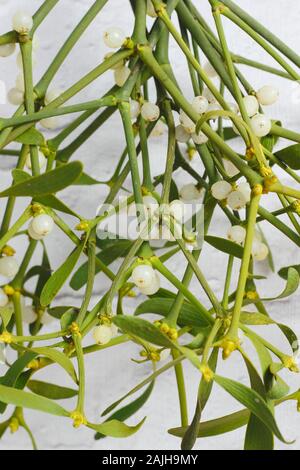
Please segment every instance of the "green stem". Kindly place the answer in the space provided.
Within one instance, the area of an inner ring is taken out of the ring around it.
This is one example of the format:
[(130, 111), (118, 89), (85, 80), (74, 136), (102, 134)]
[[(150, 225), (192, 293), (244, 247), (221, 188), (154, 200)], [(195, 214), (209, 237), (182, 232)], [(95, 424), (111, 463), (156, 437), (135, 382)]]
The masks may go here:
[(250, 263), (252, 246), (255, 233), (255, 227), (260, 198), (261, 198), (261, 195), (254, 195), (251, 199), (248, 217), (247, 228), (247, 232), (244, 247), (243, 255), (236, 294), (236, 296), (231, 323), (228, 334), (228, 337), (233, 340), (237, 340), (240, 315), (245, 291), (245, 288), (248, 276), (249, 264)]
[[(174, 366), (174, 367), (176, 378), (178, 392), (180, 408), (181, 420), (181, 425), (184, 426), (188, 426), (189, 423), (188, 414), (187, 400), (185, 388), (185, 383), (182, 365), (181, 361)], [(176, 350), (172, 350), (172, 356), (174, 361), (180, 358), (180, 353)]]

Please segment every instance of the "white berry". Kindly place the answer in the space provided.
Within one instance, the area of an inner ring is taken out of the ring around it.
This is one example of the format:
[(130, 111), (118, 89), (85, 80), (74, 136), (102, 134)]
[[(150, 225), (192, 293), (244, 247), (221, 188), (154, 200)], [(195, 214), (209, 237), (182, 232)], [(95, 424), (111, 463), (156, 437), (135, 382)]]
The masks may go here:
[(259, 109), (259, 104), (255, 96), (249, 95), (243, 98), (244, 105), (247, 113), (249, 117), (252, 117), (258, 113)]
[(30, 238), (34, 240), (41, 240), (45, 237), (42, 235), (40, 235), (35, 232), (32, 228), (31, 223), (28, 227), (27, 231)]
[(181, 223), (183, 221), (184, 215), (184, 203), (180, 200), (173, 200), (169, 205), (169, 213), (172, 217), (173, 216), (176, 221)]
[(199, 131), (199, 133), (194, 133), (192, 134), (192, 138), (195, 144), (197, 145), (201, 145), (207, 143), (209, 139), (208, 138), (202, 131)]
[(231, 184), (226, 181), (222, 180), (224, 181), (219, 181), (213, 184), (211, 188), (212, 194), (213, 197), (218, 200), (223, 200), (227, 198), (232, 191), (232, 187)]
[(8, 43), (10, 44), (6, 44), (0, 45), (0, 57), (7, 57), (11, 55), (15, 52), (16, 47), (15, 43)]
[[(46, 164), (46, 158), (43, 153), (39, 151), (38, 153), (39, 163), (39, 167), (40, 169), (44, 167)], [(32, 169), (31, 159), (30, 154), (29, 154), (26, 159), (26, 165), (28, 169)]]
[(206, 112), (208, 108), (209, 104), (207, 98), (204, 96), (197, 96), (193, 99), (192, 104), (192, 106), (195, 111), (199, 114), (202, 114)]
[(154, 279), (151, 285), (151, 286), (139, 289), (142, 294), (147, 295), (154, 295), (160, 288), (160, 278), (158, 274), (159, 273), (155, 273)]
[(218, 74), (214, 68), (209, 61), (204, 66), (203, 68), (205, 72), (208, 76), (208, 77), (213, 78), (218, 77)]
[(279, 93), (278, 89), (272, 86), (267, 85), (258, 90), (257, 94), (256, 94), (258, 101), (261, 105), (271, 105), (275, 103), (278, 99), (279, 95)]
[(145, 102), (142, 107), (141, 110), (141, 114), (144, 120), (152, 122), (157, 121), (160, 115), (160, 110), (158, 106), (156, 104), (148, 102)]
[(122, 66), (114, 71), (114, 76), (116, 85), (120, 87), (122, 87), (125, 83), (129, 77), (131, 72), (129, 68), (126, 66)]
[(238, 191), (242, 192), (248, 204), (249, 201), (250, 203), (251, 195), (251, 188), (248, 182), (243, 182), (239, 184), (237, 190), (238, 188)]
[(44, 128), (48, 130), (54, 130), (59, 127), (60, 123), (60, 121), (58, 117), (54, 116), (52, 117), (43, 119), (40, 121), (40, 125)]
[(230, 160), (226, 159), (223, 160), (224, 167), (226, 172), (229, 177), (233, 177), (240, 173), (238, 169)]
[(8, 92), (7, 97), (9, 103), (15, 106), (17, 106), (21, 105), (24, 101), (24, 92), (20, 90), (17, 88), (13, 88)]
[(24, 306), (23, 309), (22, 314), (22, 318), (25, 323), (30, 324), (31, 324), (37, 320), (37, 314), (32, 306)]
[(155, 272), (153, 268), (149, 265), (142, 264), (135, 267), (132, 273), (132, 278), (137, 287), (142, 288), (150, 288), (155, 280)]
[(106, 31), (105, 32), (103, 36), (104, 42), (107, 46), (114, 49), (119, 48), (122, 46), (126, 38), (126, 36), (123, 30), (119, 28), (115, 27), (111, 27)]
[(232, 241), (241, 245), (244, 243), (246, 236), (246, 229), (243, 227), (239, 225), (235, 225), (237, 226), (232, 226), (228, 231), (227, 235), (228, 239)]
[(13, 29), (19, 33), (19, 34), (24, 35), (28, 34), (31, 29), (32, 29), (33, 25), (33, 19), (31, 15), (24, 11), (18, 10), (13, 17), (12, 21), (12, 25)]
[(165, 133), (166, 127), (165, 123), (162, 120), (158, 120), (158, 121), (155, 126), (151, 133), (151, 137), (159, 137), (163, 135)]
[(140, 112), (140, 103), (136, 100), (131, 100), (130, 103), (130, 111), (131, 117), (132, 119), (136, 119), (139, 116)]
[(262, 261), (266, 259), (269, 253), (269, 250), (266, 244), (254, 239), (252, 246), (252, 255), (254, 260), (258, 261)]
[(271, 120), (266, 116), (262, 114), (258, 114), (251, 119), (251, 123), (252, 129), (256, 136), (259, 137), (263, 137), (267, 135), (268, 135), (271, 130), (272, 124)]
[(101, 325), (96, 327), (93, 331), (93, 336), (96, 343), (96, 344), (103, 345), (107, 344), (112, 339), (113, 335), (113, 331), (110, 325)]
[(196, 126), (194, 122), (192, 120), (185, 112), (181, 110), (180, 115), (180, 122), (181, 124), (187, 132), (191, 134), (195, 132)]
[(185, 129), (182, 125), (178, 125), (175, 130), (175, 136), (177, 141), (181, 143), (186, 143), (189, 141), (190, 137), (190, 135)]
[(31, 223), (32, 230), (37, 234), (41, 236), (45, 236), (47, 235), (53, 230), (54, 226), (54, 222), (52, 218), (52, 217), (47, 214), (41, 214), (35, 217), (34, 217)]
[(153, 18), (157, 17), (157, 14), (151, 0), (147, 0), (147, 15)]
[(189, 183), (181, 188), (180, 193), (180, 197), (183, 201), (188, 202), (199, 199), (201, 196), (201, 190), (198, 189), (193, 183)]
[(45, 312), (41, 315), (40, 319), (40, 323), (43, 325), (47, 325), (51, 324), (54, 320), (54, 319), (49, 313)]
[(9, 302), (8, 296), (6, 294), (2, 288), (0, 288), (0, 307), (5, 307)]
[(9, 257), (4, 257), (0, 258), (0, 274), (6, 277), (13, 278), (17, 273), (19, 269), (19, 265), (15, 258), (13, 257), (7, 256)]
[(54, 101), (55, 100), (61, 95), (61, 91), (58, 89), (51, 89), (49, 90), (48, 90), (45, 96), (44, 101), (45, 105), (47, 105)]
[(236, 190), (229, 194), (228, 198), (227, 199), (227, 203), (231, 209), (235, 210), (239, 210), (245, 207), (247, 203), (247, 200), (243, 192)]

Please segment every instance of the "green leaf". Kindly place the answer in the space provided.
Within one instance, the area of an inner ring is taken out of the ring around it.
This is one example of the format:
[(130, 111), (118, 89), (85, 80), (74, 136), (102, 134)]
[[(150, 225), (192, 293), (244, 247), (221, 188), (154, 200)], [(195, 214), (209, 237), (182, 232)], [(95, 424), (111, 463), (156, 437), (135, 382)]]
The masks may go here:
[(78, 391), (76, 390), (60, 386), (50, 383), (34, 380), (30, 380), (27, 385), (30, 390), (36, 394), (53, 400), (68, 399), (73, 397), (77, 395)]
[[(188, 302), (184, 302), (180, 311), (178, 322), (179, 326), (188, 326), (198, 328), (204, 328), (209, 326), (207, 319), (197, 308)], [(138, 306), (134, 313), (137, 316), (142, 314), (151, 313), (160, 314), (158, 315), (166, 316), (168, 315), (172, 306), (174, 302), (174, 298), (162, 298), (156, 297), (145, 301)]]
[(130, 316), (120, 315), (114, 317), (113, 321), (123, 332), (137, 337), (162, 347), (169, 348), (174, 348), (174, 343), (155, 326), (151, 323), (143, 319), (137, 318)]
[(298, 272), (297, 269), (293, 268), (294, 267), (289, 267), (287, 273), (287, 282), (285, 288), (282, 293), (275, 297), (269, 298), (264, 298), (260, 300), (265, 301), (270, 301), (282, 299), (290, 296), (297, 291), (298, 287), (299, 287), (300, 277)]
[(32, 127), (16, 138), (16, 142), (22, 143), (24, 145), (31, 145), (42, 146), (45, 142), (44, 136), (36, 129)]
[(2, 324), (4, 328), (6, 328), (10, 321), (14, 310), (13, 306), (10, 304), (6, 305), (8, 306), (2, 307), (0, 309), (0, 316), (2, 319)]
[(60, 319), (61, 328), (63, 331), (68, 329), (71, 324), (75, 321), (78, 315), (78, 311), (73, 309), (72, 306), (70, 309), (66, 310), (63, 314)]
[(79, 259), (82, 252), (86, 243), (82, 242), (76, 248), (69, 256), (66, 260), (52, 275), (45, 284), (41, 293), (40, 302), (43, 307), (49, 305), (63, 286), (67, 279), (70, 275)]
[[(32, 360), (36, 357), (36, 353), (28, 351), (19, 357), (11, 366), (7, 371), (5, 375), (1, 379), (1, 385), (9, 387), (14, 387), (19, 377), (24, 369), (28, 364)], [(6, 402), (0, 398), (0, 414), (3, 414), (6, 408)]]
[[(109, 417), (106, 421), (117, 420), (122, 422), (129, 418), (137, 412), (147, 401), (151, 394), (153, 390), (154, 385), (154, 381), (150, 383), (150, 384), (141, 396), (140, 396), (132, 402), (118, 410)], [(98, 440), (105, 437), (102, 433), (96, 433), (95, 439)]]
[(241, 312), (241, 316), (240, 319), (241, 323), (245, 324), (246, 325), (265, 325), (276, 324), (276, 322), (274, 321), (269, 317), (264, 314), (260, 313), (248, 312)]
[(242, 404), (248, 409), (267, 426), (270, 431), (278, 437), (283, 442), (287, 443), (283, 437), (277, 425), (273, 415), (264, 399), (255, 391), (238, 382), (232, 380), (221, 376), (215, 375), (214, 380), (224, 389), (238, 401)]
[(89, 175), (85, 173), (82, 173), (79, 178), (75, 181), (74, 185), (84, 185), (82, 186), (88, 185), (92, 185), (103, 184), (103, 182), (101, 182), (93, 178)]
[(275, 156), (289, 167), (293, 169), (294, 170), (299, 170), (300, 168), (300, 143), (293, 145), (285, 148), (275, 153)]
[(223, 129), (224, 139), (225, 141), (233, 139), (238, 137), (237, 133), (234, 131), (232, 127), (226, 127)]
[(49, 207), (57, 211), (68, 214), (75, 217), (79, 219), (80, 217), (70, 208), (63, 202), (55, 196), (50, 194), (48, 195), (37, 197), (36, 196), (35, 201), (38, 202), (47, 207)]
[(288, 273), (290, 268), (291, 268), (295, 269), (298, 273), (300, 276), (300, 265), (292, 265), (290, 266), (281, 268), (278, 272), (279, 276), (286, 280), (288, 279)]
[[(198, 391), (202, 411), (203, 411), (207, 403), (211, 393), (213, 386), (213, 381), (207, 382), (205, 381), (203, 377), (202, 376), (199, 387), (199, 393)], [(219, 349), (218, 348), (214, 348), (210, 356), (208, 363), (209, 368), (215, 373), (217, 366), (218, 357), (219, 353)]]
[(68, 374), (77, 385), (78, 381), (76, 373), (73, 365), (71, 361), (66, 355), (59, 351), (53, 348), (45, 347), (39, 347), (37, 348), (33, 348), (32, 351), (37, 354), (40, 355), (44, 356), (48, 358), (53, 362), (56, 363), (62, 367)]
[[(272, 431), (266, 426), (264, 422), (260, 420), (257, 416), (251, 413), (247, 428), (245, 437), (244, 450), (273, 450), (274, 446), (274, 440)], [(252, 389), (256, 391), (263, 398), (267, 401), (266, 391), (264, 385), (261, 378), (259, 374), (252, 363), (247, 356), (243, 353), (243, 358), (246, 364), (249, 373), (250, 381)]]
[(79, 162), (72, 162), (48, 172), (37, 176), (35, 176), (16, 184), (1, 192), (0, 193), (0, 197), (7, 197), (11, 196), (18, 197), (38, 197), (43, 195), (55, 193), (65, 188), (73, 183), (78, 178), (82, 171), (82, 164)]
[(214, 236), (205, 236), (204, 238), (207, 243), (208, 243), (219, 251), (221, 251), (225, 253), (241, 259), (243, 255), (243, 247), (229, 240), (221, 238)]
[[(210, 437), (219, 435), (236, 430), (237, 429), (246, 425), (248, 421), (250, 414), (249, 410), (245, 409), (231, 414), (223, 417), (200, 423), (198, 433), (198, 438)], [(178, 428), (173, 428), (167, 431), (171, 434), (178, 437), (183, 437), (188, 427), (176, 427)]]
[(184, 450), (192, 450), (195, 444), (196, 440), (198, 436), (200, 424), (201, 415), (202, 409), (201, 411), (200, 397), (199, 399), (198, 397), (195, 411), (194, 416), (190, 425), (187, 429), (183, 437), (181, 445), (181, 449)]
[(125, 438), (130, 436), (136, 433), (141, 427), (145, 421), (146, 417), (142, 421), (135, 426), (129, 426), (124, 423), (117, 420), (113, 420), (105, 422), (101, 424), (96, 425), (94, 424), (88, 423), (88, 427), (103, 435), (118, 438)]
[(57, 404), (46, 398), (37, 395), (1, 385), (0, 386), (0, 400), (7, 404), (11, 404), (20, 407), (32, 409), (58, 416), (69, 416), (69, 413), (63, 408)]
[[(103, 263), (108, 266), (117, 259), (121, 257), (125, 257), (128, 252), (132, 246), (132, 241), (128, 240), (121, 240), (117, 239), (107, 245), (105, 249), (97, 254), (97, 258)], [(70, 286), (75, 290), (79, 290), (84, 286), (87, 281), (88, 271), (88, 263), (86, 262), (76, 271), (72, 277), (70, 282)], [(96, 263), (95, 272), (96, 274), (101, 272), (101, 268)], [(98, 240), (97, 243), (98, 246)]]

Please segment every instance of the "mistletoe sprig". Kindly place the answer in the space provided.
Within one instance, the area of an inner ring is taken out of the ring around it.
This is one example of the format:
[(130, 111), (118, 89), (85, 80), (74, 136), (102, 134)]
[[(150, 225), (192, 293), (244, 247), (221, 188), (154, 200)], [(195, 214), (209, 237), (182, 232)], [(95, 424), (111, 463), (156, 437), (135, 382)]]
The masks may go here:
[[(300, 391), (291, 392), (280, 374), (283, 368), (297, 374), (298, 337), (288, 326), (274, 321), (269, 314), (269, 303), (292, 295), (298, 289), (300, 268), (293, 260), (278, 273), (287, 283), (282, 293), (271, 298), (262, 298), (258, 290), (257, 262), (267, 260), (272, 268), (271, 248), (261, 229), (263, 221), (290, 243), (300, 246), (299, 157), (300, 135), (274, 120), (266, 107), (275, 103), (280, 94), (274, 86), (265, 83), (256, 91), (239, 68), (239, 63), (294, 82), (299, 80), (300, 57), (267, 29), (230, 0), (209, 0), (215, 24), (213, 31), (191, 0), (131, 0), (127, 6), (134, 11), (133, 33), (129, 38), (117, 26), (102, 31), (104, 42), (111, 49), (102, 62), (63, 92), (50, 86), (72, 49), (109, 0), (96, 0), (62, 46), (37, 84), (33, 83), (33, 68), (37, 45), (35, 32), (56, 6), (59, 0), (45, 0), (33, 16), (26, 12), (16, 12), (12, 22), (13, 30), (0, 36), (0, 57), (7, 57), (19, 49), (17, 62), (21, 70), (14, 87), (8, 92), (8, 101), (18, 107), (12, 117), (0, 119), (0, 158), (16, 158), (11, 187), (1, 192), (0, 196), (6, 203), (1, 227), (0, 250), (0, 272), (8, 281), (0, 288), (0, 343), (17, 356), (0, 379), (0, 414), (12, 405), (10, 417), (0, 424), (0, 438), (9, 428), (13, 433), (23, 426), (36, 448), (34, 437), (25, 420), (24, 410), (32, 409), (70, 419), (75, 427), (86, 426), (96, 432), (96, 439), (108, 436), (119, 438), (130, 436), (142, 427), (144, 420), (131, 427), (124, 422), (140, 409), (150, 397), (153, 388), (166, 371), (174, 369), (177, 383), (181, 424), (168, 432), (182, 439), (182, 449), (191, 449), (198, 438), (226, 433), (246, 426), (244, 449), (273, 449), (275, 437), (286, 442), (275, 420), (276, 407), (287, 401), (295, 401), (300, 408)], [(141, 352), (135, 363), (149, 362), (154, 371), (133, 389), (102, 412), (102, 423), (91, 423), (85, 413), (85, 365), (89, 354), (101, 354), (101, 350), (122, 345), (130, 341), (140, 346)], [(121, 115), (126, 146), (109, 181), (99, 182), (83, 171), (83, 163), (71, 160), (74, 154), (84, 153), (83, 144), (117, 111)], [(110, 190), (104, 202), (111, 207), (88, 220), (65, 203), (59, 193), (68, 186), (106, 184)], [(113, 215), (123, 210), (124, 200), (119, 199), (128, 175), (133, 182), (124, 202), (137, 214), (139, 233), (135, 238), (101, 239), (98, 228)], [(271, 56), (275, 65), (269, 66), (235, 54), (230, 50), (223, 26), (225, 16)], [(209, 421), (202, 421), (202, 413), (216, 385), (221, 387), (239, 402), (238, 412)], [(201, 254), (207, 244), (214, 248), (216, 256), (228, 258), (222, 299), (206, 279), (209, 268), (202, 263)], [(172, 36), (187, 64), (194, 97), (191, 103), (183, 93), (169, 57), (169, 41)], [(47, 235), (57, 227), (75, 246), (56, 271), (51, 271), (51, 255), (47, 247)], [(105, 73), (114, 73), (115, 84), (101, 96), (87, 102), (67, 103)], [(149, 138), (168, 134), (165, 169), (162, 175), (153, 175), (153, 159), (148, 144)], [(187, 202), (202, 200), (203, 245), (197, 243), (197, 218), (193, 216), (191, 231), (180, 225)], [(60, 366), (74, 383), (74, 388), (35, 380), (38, 371), (53, 364)], [(249, 375), (249, 387), (221, 375), (222, 360), (242, 360)], [(70, 276), (73, 290), (85, 289), (80, 306), (52, 305)], [(184, 364), (192, 362), (199, 379), (199, 391), (193, 403), (187, 403)], [(287, 340), (286, 353), (256, 332), (259, 325), (273, 325)], [(216, 209), (221, 209), (230, 227), (223, 238), (209, 235)], [(110, 289), (93, 304), (95, 277), (102, 272), (111, 282)], [(165, 264), (180, 252), (187, 263), (181, 280)], [(28, 239), (22, 261), (11, 245), (18, 235), (26, 235)], [(144, 296), (133, 315), (126, 314), (126, 299), (139, 293)], [(261, 364), (258, 370), (244, 348), (242, 338), (248, 337)], [(179, 169), (187, 173), (190, 182), (178, 190), (173, 175)], [(13, 216), (21, 198), (30, 198), (30, 203), (19, 217)], [(269, 213), (265, 203), (270, 194), (277, 197), (278, 209)], [(75, 397), (76, 404), (68, 410), (55, 401)], [(75, 115), (74, 119), (61, 130), (59, 118), (64, 115)], [(283, 186), (276, 173), (280, 167), (292, 184)], [(276, 146), (281, 137), (294, 143), (277, 152)], [(44, 253), (38, 265), (32, 263), (38, 244)], [(243, 151), (238, 153), (230, 146), (233, 139), (240, 139)], [(199, 283), (200, 290), (195, 294), (189, 289), (193, 276)], [(169, 280), (174, 290), (161, 289), (161, 278)], [(58, 326), (49, 333), (42, 330), (51, 320)], [(109, 267), (117, 258), (123, 261), (116, 272)], [(191, 162), (196, 159), (201, 162), (202, 172), (197, 172)], [(154, 323), (141, 315), (159, 315)], [(157, 95), (151, 96), (149, 85), (153, 81)], [(26, 288), (29, 280), (35, 280), (33, 291)], [(65, 213), (72, 217), (72, 226), (64, 220)], [(88, 332), (93, 332), (94, 344), (89, 344)], [(238, 277), (234, 275), (234, 265), (240, 265)], [(82, 255), (88, 259), (76, 269)], [(154, 239), (164, 241), (159, 247)], [(129, 398), (129, 405), (119, 406)]]

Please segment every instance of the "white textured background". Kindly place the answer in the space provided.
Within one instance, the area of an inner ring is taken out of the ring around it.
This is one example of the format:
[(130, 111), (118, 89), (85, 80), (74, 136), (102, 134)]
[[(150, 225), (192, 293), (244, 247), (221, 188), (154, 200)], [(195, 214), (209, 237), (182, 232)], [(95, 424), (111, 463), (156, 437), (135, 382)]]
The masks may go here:
[[(86, 429), (74, 430), (70, 421), (34, 412), (26, 412), (26, 417), (41, 449), (177, 449), (180, 441), (167, 434), (167, 429), (180, 425), (176, 389), (173, 370), (158, 378), (154, 392), (145, 407), (128, 422), (135, 423), (144, 416), (149, 416), (140, 432), (127, 440), (108, 439), (97, 442), (93, 440), (92, 432)], [(136, 366), (130, 359), (138, 356), (138, 349), (132, 345), (125, 345), (91, 356), (87, 360), (87, 394), (86, 407), (88, 419), (95, 422), (100, 420), (100, 412), (150, 373), (149, 365)], [(122, 26), (129, 35), (132, 27), (132, 16), (129, 3), (124, 0), (110, 0), (106, 6), (82, 38), (54, 80), (54, 85), (65, 89), (100, 62), (106, 51), (102, 41), (102, 34), (106, 27), (113, 25)], [(37, 81), (55, 55), (62, 42), (92, 4), (92, 0), (61, 0), (46, 22), (38, 31), (40, 46), (35, 74)], [(114, 117), (79, 150), (75, 157), (82, 160), (88, 172), (102, 180), (107, 179), (116, 163), (124, 143), (118, 118)], [(299, 53), (299, 41), (300, 3), (295, 1), (277, 0), (239, 0), (239, 5), (255, 16)], [(242, 68), (255, 88), (271, 82), (279, 87), (281, 94), (279, 102), (268, 111), (275, 117), (281, 119), (285, 126), (300, 131), (299, 93), (296, 85), (250, 69)], [(92, 217), (106, 194), (105, 186), (84, 187), (64, 191), (65, 201), (86, 217)], [(287, 438), (297, 441), (287, 449), (300, 449), (300, 437), (299, 416), (294, 402), (281, 406), (276, 412), (282, 431)], [(201, 264), (213, 289), (221, 296), (224, 274), (225, 258), (206, 248), (201, 259)], [(282, 240), (280, 234), (266, 226), (266, 231), (273, 249), (276, 268), (299, 262), (299, 251), (293, 245)], [(234, 52), (271, 64), (271, 59), (244, 35), (226, 22), (229, 41)], [(272, 304), (268, 309), (274, 318), (287, 323), (300, 335), (299, 305), (299, 294), (290, 299)], [(215, 385), (212, 398), (204, 413), (204, 419), (210, 419), (239, 409), (239, 405)], [(42, 0), (1, 0), (0, 5), (0, 34), (9, 30), (13, 12), (21, 5), (33, 12), (40, 6)], [(221, 436), (197, 441), (197, 449), (238, 449), (242, 447), (244, 429)], [(47, 241), (54, 269), (62, 262), (71, 245), (57, 230)], [(220, 364), (219, 372), (248, 384), (247, 374), (240, 359), (234, 357), (229, 361)], [(190, 99), (192, 92), (187, 82), (185, 60), (172, 43), (172, 60), (176, 74), (186, 94)], [(151, 159), (155, 175), (163, 170), (165, 151), (165, 138), (151, 140)], [(97, 98), (112, 85), (112, 74), (108, 73), (82, 93), (81, 100)], [(0, 59), (0, 80), (4, 80), (8, 89), (13, 86), (17, 70), (14, 56), (7, 59)], [(6, 433), (0, 444), (0, 449), (29, 448), (28, 436), (22, 430), (13, 436)], [(270, 273), (265, 265), (260, 265), (260, 272), (270, 275), (270, 281), (259, 288), (262, 295), (279, 293), (283, 287), (283, 281), (274, 274)], [(199, 377), (195, 370), (187, 364), (187, 374), (186, 378), (191, 414), (194, 406)], [(41, 379), (71, 385), (60, 370), (53, 366), (36, 376)], [(14, 163), (9, 157), (1, 157), (1, 188), (7, 187), (10, 181), (10, 171)], [(82, 292), (73, 293), (68, 287), (57, 301), (61, 304), (80, 304)], [(282, 349), (288, 351), (286, 342), (274, 327), (269, 327), (263, 332)], [(225, 235), (227, 223), (219, 213), (209, 233)], [(109, 285), (105, 277), (97, 276), (94, 302)], [(168, 263), (172, 271), (182, 277), (184, 265), (180, 256)], [(211, 23), (211, 18), (207, 0), (196, 0), (194, 2)], [(299, 377), (286, 374), (292, 390), (299, 386)], [(13, 108), (9, 106), (1, 106), (1, 115), (11, 115)], [(195, 281), (191, 284), (195, 292), (205, 302), (203, 294)], [(24, 240), (18, 240), (18, 258), (22, 257)], [(175, 178), (179, 183), (187, 181), (185, 175), (178, 173)], [(275, 200), (266, 202), (269, 207), (275, 207)], [(134, 308), (133, 302), (129, 301), (128, 312)], [(281, 443), (276, 442), (276, 449), (285, 448)], [(71, 403), (63, 403), (69, 410), (73, 407)], [(4, 367), (0, 365), (0, 373), (4, 372)]]

